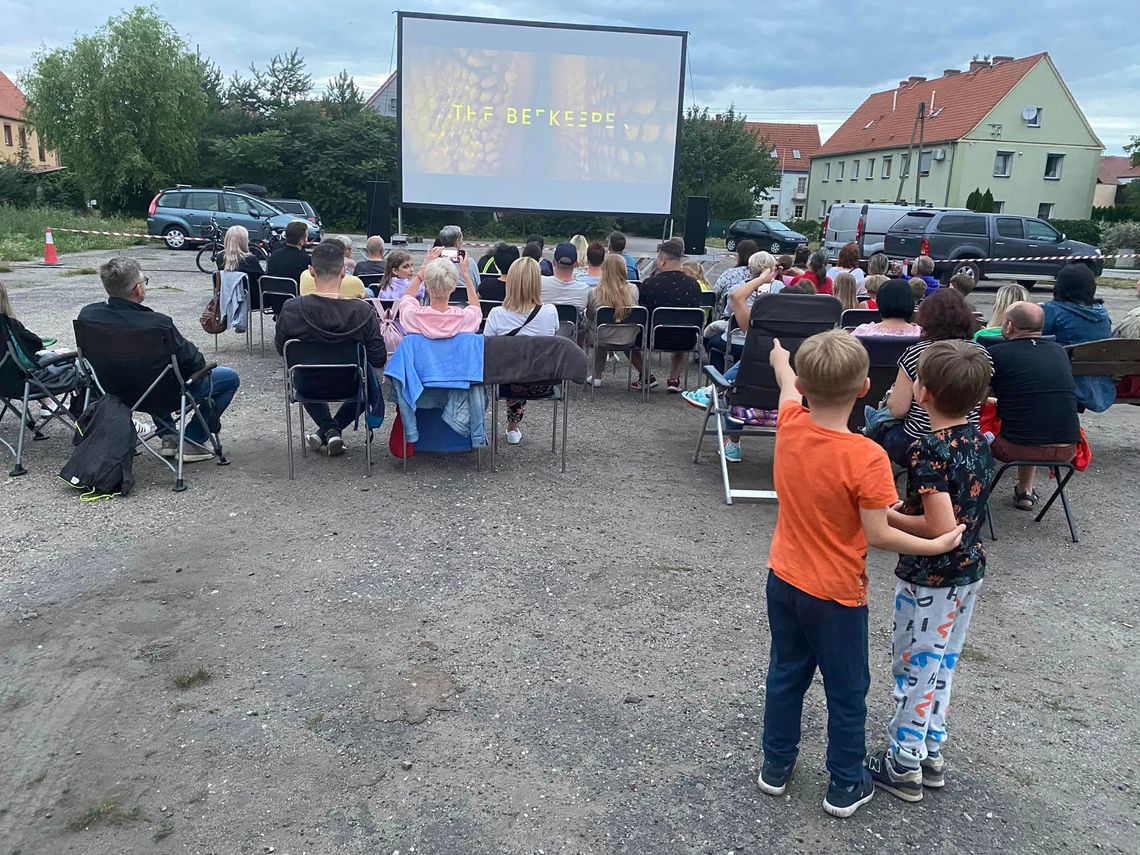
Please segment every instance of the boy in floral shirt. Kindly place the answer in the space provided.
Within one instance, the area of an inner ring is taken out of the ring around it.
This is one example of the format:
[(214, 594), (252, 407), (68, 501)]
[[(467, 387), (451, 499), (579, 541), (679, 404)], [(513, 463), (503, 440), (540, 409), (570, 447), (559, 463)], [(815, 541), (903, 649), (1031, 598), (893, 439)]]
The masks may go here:
[(925, 787), (944, 787), (942, 749), (953, 675), (964, 641), (985, 570), (986, 552), (979, 539), (995, 464), (986, 439), (966, 418), (987, 392), (993, 370), (985, 352), (963, 341), (940, 341), (930, 346), (918, 361), (915, 399), (930, 415), (932, 431), (913, 443), (910, 450), (906, 499), (887, 514), (891, 526), (920, 537), (936, 537), (963, 523), (966, 527), (959, 546), (947, 554), (928, 556), (901, 555), (897, 566), (892, 651), (896, 712), (887, 729), (891, 745), (867, 756), (866, 765), (876, 786), (910, 802), (920, 801)]

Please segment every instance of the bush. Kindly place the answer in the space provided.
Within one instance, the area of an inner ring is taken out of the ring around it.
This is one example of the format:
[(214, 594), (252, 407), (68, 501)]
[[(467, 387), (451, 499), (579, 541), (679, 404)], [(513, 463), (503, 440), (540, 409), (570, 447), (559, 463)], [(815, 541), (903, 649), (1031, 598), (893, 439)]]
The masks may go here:
[(1063, 233), (1070, 239), (1087, 243), (1098, 247), (1102, 239), (1102, 227), (1100, 223), (1093, 220), (1061, 220), (1057, 219), (1049, 221), (1052, 226)]
[[(34, 207), (18, 207), (8, 204), (0, 204), (0, 261), (28, 261), (43, 255), (45, 228), (68, 228), (146, 233), (145, 221), (78, 213), (62, 208), (42, 206)], [(58, 252), (75, 252), (87, 250), (114, 249), (146, 242), (142, 239), (93, 235), (84, 235), (59, 232), (52, 235)]]
[(820, 221), (805, 219), (792, 219), (784, 222), (792, 230), (804, 235), (810, 243), (819, 241), (822, 231), (821, 227), (822, 225)]
[(1124, 222), (1109, 227), (1105, 232), (1101, 246), (1104, 254), (1113, 254), (1125, 248), (1140, 252), (1140, 222)]

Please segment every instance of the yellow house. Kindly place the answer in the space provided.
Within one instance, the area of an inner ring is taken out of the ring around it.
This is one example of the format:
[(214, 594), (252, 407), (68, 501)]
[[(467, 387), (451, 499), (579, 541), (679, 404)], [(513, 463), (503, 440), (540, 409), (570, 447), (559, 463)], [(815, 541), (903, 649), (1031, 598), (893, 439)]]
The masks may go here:
[(0, 70), (0, 160), (12, 162), (19, 160), (21, 150), (25, 151), (31, 170), (43, 172), (60, 169), (61, 165), (58, 153), (47, 149), (40, 141), (35, 131), (22, 119), (26, 103), (23, 94), (4, 73)]

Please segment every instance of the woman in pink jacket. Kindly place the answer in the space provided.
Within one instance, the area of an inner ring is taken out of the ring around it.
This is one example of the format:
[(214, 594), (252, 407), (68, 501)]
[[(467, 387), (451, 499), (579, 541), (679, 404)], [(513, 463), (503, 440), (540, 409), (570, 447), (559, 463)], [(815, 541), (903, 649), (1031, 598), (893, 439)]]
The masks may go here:
[[(433, 339), (449, 338), (459, 333), (478, 332), (482, 317), (476, 286), (472, 282), (464, 259), (460, 257), (458, 263), (440, 257), (441, 249), (435, 246), (427, 252), (420, 270), (410, 281), (407, 290), (398, 305), (401, 325), (407, 334), (420, 334)], [(449, 300), (461, 275), (467, 292), (467, 306), (450, 305)], [(414, 296), (423, 284), (426, 289), (430, 304), (422, 306)]]

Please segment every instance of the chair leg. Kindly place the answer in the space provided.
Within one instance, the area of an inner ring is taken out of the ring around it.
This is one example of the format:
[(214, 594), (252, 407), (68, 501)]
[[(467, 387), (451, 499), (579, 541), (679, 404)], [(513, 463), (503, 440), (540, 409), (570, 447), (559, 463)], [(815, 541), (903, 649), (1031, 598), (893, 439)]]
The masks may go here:
[(183, 475), (184, 463), (186, 419), (186, 394), (184, 390), (181, 397), (179, 425), (179, 441), (177, 461), (176, 481), (173, 490), (176, 492), (183, 492), (186, 488)]
[(714, 412), (713, 417), (716, 421), (717, 436), (718, 444), (717, 449), (721, 470), (726, 505), (732, 505), (731, 487), (726, 455), (724, 451), (724, 440), (723, 421), (719, 409), (719, 403), (714, 405)]
[(305, 434), (304, 419), (304, 409), (302, 404), (298, 404), (299, 428), (300, 432), (299, 437), (302, 450), (302, 455), (303, 459), (307, 458), (307, 439)]
[[(551, 452), (555, 454), (556, 447), (558, 420), (558, 414), (559, 404), (558, 400), (555, 400), (552, 424), (552, 443)], [(563, 398), (564, 410), (566, 401), (564, 394)]]
[[(566, 468), (567, 438), (568, 416), (568, 398), (564, 393), (564, 399), (562, 421), (561, 465), (561, 472), (565, 474)], [(563, 381), (564, 390), (569, 385), (567, 381)]]
[[(703, 440), (706, 434), (708, 421), (713, 412), (713, 405), (711, 401), (709, 407), (707, 407), (705, 415), (697, 441), (693, 459), (694, 464), (699, 462), (699, 457), (703, 444)], [(715, 389), (713, 394), (716, 394)]]
[(24, 440), (27, 429), (27, 423), (29, 404), (29, 382), (25, 380), (22, 404), (22, 410), (19, 414), (20, 428), (18, 438), (16, 454), (13, 467), (8, 474), (12, 477), (16, 477), (24, 475), (27, 471), (22, 464), (22, 456), (24, 445)]
[[(1035, 522), (1041, 521), (1057, 498), (1061, 498), (1062, 505), (1069, 527), (1071, 536), (1074, 543), (1079, 543), (1079, 537), (1064, 488), (1075, 472), (1075, 467), (1070, 465), (1063, 467), (1055, 465), (1049, 468), (1058, 485), (1048, 501), (1036, 517)], [(1061, 467), (1067, 470), (1064, 479), (1061, 478)]]
[(987, 502), (986, 511), (990, 533), (990, 537), (992, 541), (997, 541), (992, 509), (992, 499), (1000, 480), (1007, 470), (1015, 464), (1007, 463), (1001, 466), (995, 474), (989, 486), (989, 499)]
[(295, 476), (294, 469), (292, 439), (292, 414), (291, 405), (287, 397), (286, 399), (286, 425), (289, 479), (293, 481)]
[(264, 324), (264, 317), (265, 315), (263, 307), (259, 312), (260, 330), (261, 349), (260, 353), (261, 357), (265, 357), (265, 347)]

